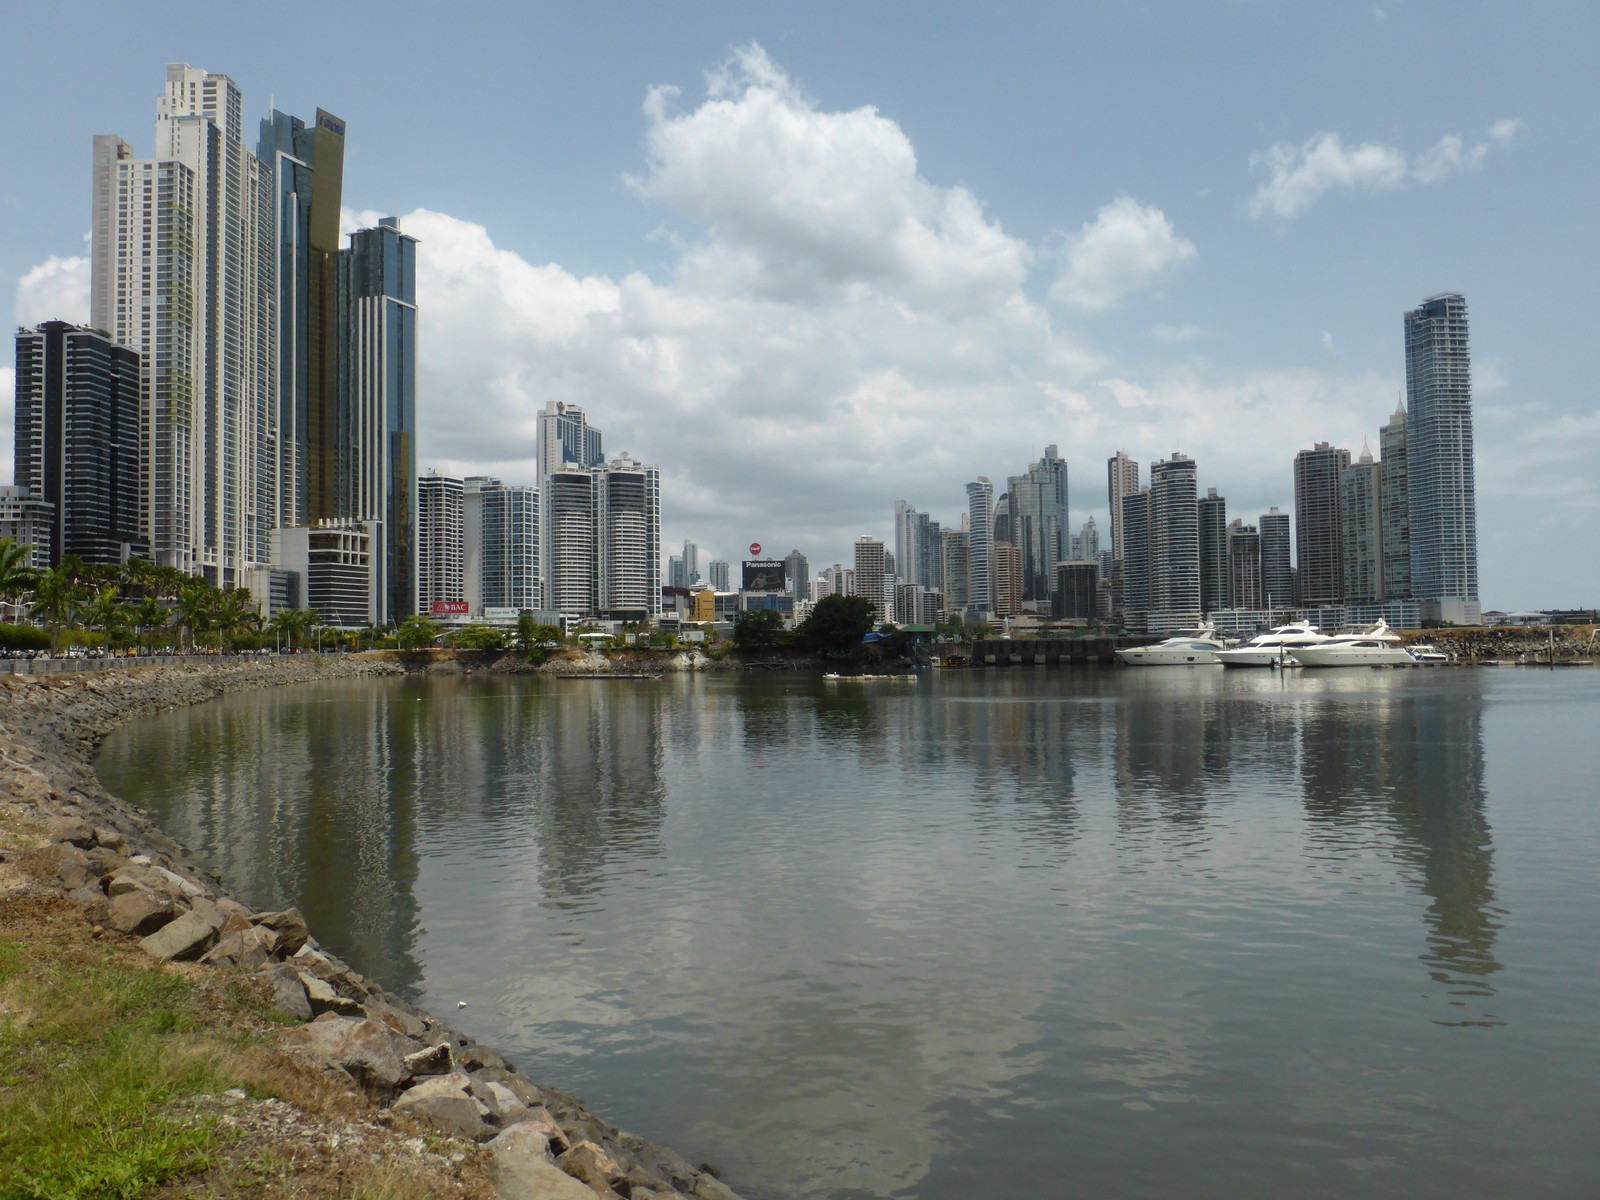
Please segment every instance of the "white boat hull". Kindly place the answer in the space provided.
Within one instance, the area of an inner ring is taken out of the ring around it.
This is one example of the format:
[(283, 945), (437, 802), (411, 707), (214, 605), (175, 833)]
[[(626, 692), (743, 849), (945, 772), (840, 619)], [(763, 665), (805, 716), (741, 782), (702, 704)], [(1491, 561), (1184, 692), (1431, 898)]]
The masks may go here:
[(1345, 646), (1321, 646), (1317, 647), (1301, 647), (1291, 651), (1294, 657), (1302, 666), (1313, 667), (1396, 666), (1416, 666), (1416, 662), (1407, 651), (1397, 646), (1369, 647)]
[(1125, 664), (1143, 666), (1212, 665), (1218, 662), (1217, 651), (1206, 649), (1179, 649), (1156, 647), (1138, 647), (1118, 650), (1116, 654)]

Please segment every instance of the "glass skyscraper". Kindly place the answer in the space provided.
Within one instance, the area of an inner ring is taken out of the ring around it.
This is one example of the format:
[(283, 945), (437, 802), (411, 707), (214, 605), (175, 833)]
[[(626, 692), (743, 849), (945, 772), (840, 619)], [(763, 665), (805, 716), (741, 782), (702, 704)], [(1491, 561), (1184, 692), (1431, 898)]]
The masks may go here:
[(1407, 481), (1410, 533), (1411, 595), (1424, 603), (1423, 614), (1452, 622), (1471, 623), (1480, 619), (1476, 533), (1474, 448), (1467, 306), (1463, 296), (1452, 292), (1430, 297), (1404, 316), (1407, 389)]

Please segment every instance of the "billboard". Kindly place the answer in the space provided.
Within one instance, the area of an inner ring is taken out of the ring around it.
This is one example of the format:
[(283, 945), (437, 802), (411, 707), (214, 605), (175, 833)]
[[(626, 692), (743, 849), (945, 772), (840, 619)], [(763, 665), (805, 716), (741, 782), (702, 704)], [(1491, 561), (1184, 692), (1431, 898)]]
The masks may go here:
[(742, 590), (761, 592), (784, 592), (786, 585), (786, 572), (784, 560), (744, 560), (743, 565), (743, 577)]
[(470, 608), (469, 602), (462, 600), (447, 600), (443, 601), (432, 601), (431, 610), (433, 616), (465, 616), (469, 614)]

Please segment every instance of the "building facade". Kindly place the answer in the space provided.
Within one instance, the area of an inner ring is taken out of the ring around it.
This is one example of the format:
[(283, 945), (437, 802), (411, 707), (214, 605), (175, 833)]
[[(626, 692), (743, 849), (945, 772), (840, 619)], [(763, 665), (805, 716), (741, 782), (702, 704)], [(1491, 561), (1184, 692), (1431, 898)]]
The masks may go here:
[(1054, 564), (1068, 558), (1069, 523), (1068, 464), (1059, 457), (1057, 445), (1046, 446), (1041, 459), (1031, 464), (1025, 474), (1008, 478), (1007, 514), (1009, 518), (1010, 540), (1022, 552), (1022, 600), (1042, 603), (1046, 611), (1054, 580)]
[(464, 481), (429, 471), (418, 479), (418, 609), (423, 616), (444, 613), (434, 605), (450, 605), (465, 602), (464, 573)]
[(1229, 585), (1227, 608), (1256, 610), (1263, 607), (1263, 579), (1260, 536), (1255, 526), (1245, 525), (1240, 518), (1229, 524), (1227, 535), (1227, 550)]
[(1148, 538), (1150, 547), (1150, 602), (1147, 628), (1154, 633), (1195, 628), (1201, 617), (1200, 547), (1198, 522), (1197, 469), (1194, 460), (1175, 451), (1169, 459), (1153, 463), (1150, 469), (1150, 509)]
[(1422, 602), (1424, 615), (1453, 623), (1475, 623), (1480, 619), (1475, 500), (1475, 463), (1467, 305), (1461, 294), (1445, 293), (1431, 297), (1404, 316), (1407, 392), (1407, 463), (1412, 596)]
[(14, 436), (16, 485), (37, 501), (50, 504), (51, 533), (43, 545), (45, 566), (58, 566), (63, 556), (72, 554), (87, 563), (114, 564), (150, 554), (143, 533), (140, 499), (140, 366), (137, 354), (100, 333), (59, 321), (50, 321), (17, 333)]
[(1352, 604), (1374, 603), (1384, 599), (1383, 536), (1380, 466), (1365, 448), (1357, 462), (1343, 470), (1340, 483), (1343, 601)]
[(1380, 431), (1380, 482), (1382, 533), (1383, 594), (1390, 599), (1408, 599), (1411, 595), (1411, 566), (1407, 431), (1406, 412), (1400, 407)]
[(1198, 522), (1200, 588), (1200, 609), (1203, 614), (1229, 606), (1229, 590), (1228, 529), (1225, 497), (1219, 496), (1216, 489), (1212, 488), (1197, 501)]
[(1349, 451), (1320, 441), (1311, 449), (1298, 452), (1294, 462), (1295, 536), (1297, 555), (1296, 584), (1299, 591), (1295, 602), (1303, 606), (1338, 603), (1343, 599), (1343, 545), (1340, 494), (1340, 478), (1350, 463)]
[(538, 550), (539, 496), (536, 488), (526, 485), (508, 485), (492, 477), (469, 477), (463, 481), (463, 593), (474, 615), (483, 616), (487, 610), (538, 610), (541, 596)]
[(1120, 520), (1123, 498), (1137, 493), (1140, 486), (1140, 464), (1119, 450), (1108, 461), (1108, 505), (1110, 514), (1110, 535), (1114, 557), (1120, 561), (1124, 556), (1120, 532)]
[(1263, 604), (1269, 609), (1292, 607), (1295, 588), (1291, 552), (1290, 517), (1274, 506), (1259, 518), (1260, 550)]
[(886, 619), (885, 593), (886, 575), (885, 546), (883, 542), (864, 535), (854, 543), (853, 582), (854, 590), (852, 594), (866, 598), (874, 606), (874, 622), (881, 623)]
[(991, 588), (991, 550), (994, 540), (994, 496), (992, 484), (985, 476), (965, 485), (968, 499), (967, 584), (967, 611), (979, 616), (991, 610), (993, 603)]

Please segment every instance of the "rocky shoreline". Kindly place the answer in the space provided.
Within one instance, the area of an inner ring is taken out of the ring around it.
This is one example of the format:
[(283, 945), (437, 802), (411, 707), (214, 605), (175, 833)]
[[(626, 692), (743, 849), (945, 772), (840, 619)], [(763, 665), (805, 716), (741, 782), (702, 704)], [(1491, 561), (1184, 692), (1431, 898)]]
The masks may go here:
[(404, 668), (393, 662), (341, 656), (242, 661), (63, 676), (0, 676), (0, 823), (9, 846), (25, 846), (24, 863), (0, 855), (0, 895), (23, 895), (41, 887), (73, 902), (97, 934), (134, 941), (151, 959), (255, 977), (288, 1028), (280, 1035), (283, 1050), (333, 1076), (380, 1109), (408, 1116), (448, 1137), (486, 1145), (496, 1194), (501, 1200), (583, 1200), (597, 1196), (634, 1200), (739, 1200), (713, 1171), (598, 1119), (580, 1100), (527, 1079), (516, 1066), (435, 1017), (395, 997), (321, 949), (298, 911), (256, 912), (228, 896), (221, 883), (186, 863), (183, 850), (134, 808), (106, 792), (93, 772), (93, 759), (105, 735), (124, 722), (159, 711), (200, 703), (233, 691), (345, 677), (399, 674)]

